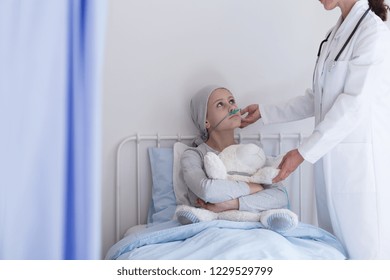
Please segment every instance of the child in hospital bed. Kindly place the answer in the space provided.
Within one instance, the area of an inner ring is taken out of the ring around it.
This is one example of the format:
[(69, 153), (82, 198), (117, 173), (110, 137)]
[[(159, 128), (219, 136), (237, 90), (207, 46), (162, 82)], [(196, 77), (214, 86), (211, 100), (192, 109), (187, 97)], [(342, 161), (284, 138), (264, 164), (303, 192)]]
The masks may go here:
[[(295, 214), (286, 208), (288, 204), (288, 200), (285, 188), (281, 185), (263, 185), (230, 180), (217, 180), (208, 178), (205, 171), (203, 159), (207, 152), (219, 153), (225, 148), (236, 143), (234, 137), (234, 130), (240, 127), (241, 117), (234, 98), (228, 89), (216, 86), (208, 86), (199, 91), (191, 100), (191, 117), (200, 134), (194, 141), (195, 148), (189, 148), (183, 154), (180, 160), (184, 181), (188, 188), (188, 198), (190, 205), (178, 206), (176, 213), (178, 220), (183, 224), (192, 223), (202, 221), (202, 215), (206, 221), (212, 217), (223, 219), (219, 214), (227, 213), (231, 210), (238, 210), (258, 216), (257, 221), (261, 221), (265, 227), (278, 231), (287, 231), (296, 227), (298, 220)], [(228, 114), (237, 110), (236, 114)]]

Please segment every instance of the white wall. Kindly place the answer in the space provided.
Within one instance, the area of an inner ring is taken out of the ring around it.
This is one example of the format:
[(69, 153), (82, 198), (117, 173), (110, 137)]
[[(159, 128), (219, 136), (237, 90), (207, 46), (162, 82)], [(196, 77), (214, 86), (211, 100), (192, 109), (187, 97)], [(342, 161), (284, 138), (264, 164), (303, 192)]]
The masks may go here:
[[(195, 132), (189, 117), (188, 106), (192, 94), (199, 88), (209, 83), (220, 83), (230, 88), (237, 98), (239, 104), (278, 102), (303, 93), (305, 89), (311, 85), (312, 74), (318, 46), (327, 31), (337, 20), (340, 11), (325, 12), (319, 1), (293, 1), (289, 0), (275, 1), (247, 0), (111, 0), (108, 23), (104, 83), (103, 168), (103, 253), (115, 242), (114, 229), (115, 225), (114, 212), (114, 186), (115, 148), (124, 137), (138, 133), (153, 134), (158, 132), (164, 134), (191, 134)], [(262, 127), (260, 122), (245, 130), (266, 132), (295, 131), (310, 132), (313, 121), (309, 120), (290, 125)]]

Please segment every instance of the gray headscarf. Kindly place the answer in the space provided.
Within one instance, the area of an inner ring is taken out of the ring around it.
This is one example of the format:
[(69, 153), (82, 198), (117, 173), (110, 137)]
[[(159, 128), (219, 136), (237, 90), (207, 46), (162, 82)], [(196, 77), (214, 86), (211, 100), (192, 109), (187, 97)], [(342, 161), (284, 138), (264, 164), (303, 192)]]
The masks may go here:
[(214, 85), (208, 85), (197, 92), (191, 100), (190, 107), (192, 120), (198, 130), (199, 135), (193, 142), (193, 146), (197, 146), (208, 140), (209, 136), (205, 125), (207, 112), (207, 104), (210, 96), (216, 89), (225, 88), (220, 86)]

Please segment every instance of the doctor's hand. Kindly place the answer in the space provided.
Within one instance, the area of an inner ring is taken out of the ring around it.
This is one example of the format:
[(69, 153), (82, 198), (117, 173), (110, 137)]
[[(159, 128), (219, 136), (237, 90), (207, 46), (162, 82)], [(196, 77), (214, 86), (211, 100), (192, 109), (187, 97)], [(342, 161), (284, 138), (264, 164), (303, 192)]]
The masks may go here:
[(253, 104), (246, 107), (240, 111), (241, 115), (247, 114), (248, 115), (241, 119), (241, 124), (240, 128), (243, 128), (255, 122), (259, 119), (261, 118), (261, 116), (258, 104)]
[(286, 179), (304, 160), (304, 159), (299, 152), (298, 149), (295, 149), (290, 151), (283, 157), (282, 161), (279, 166), (280, 171), (276, 177), (274, 178), (272, 182), (275, 183), (279, 182)]

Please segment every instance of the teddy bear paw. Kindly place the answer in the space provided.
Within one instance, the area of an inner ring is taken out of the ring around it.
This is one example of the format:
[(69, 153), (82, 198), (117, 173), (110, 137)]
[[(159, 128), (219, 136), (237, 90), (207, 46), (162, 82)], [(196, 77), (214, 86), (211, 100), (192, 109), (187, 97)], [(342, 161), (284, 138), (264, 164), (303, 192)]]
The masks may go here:
[(273, 167), (267, 167), (269, 166), (265, 167), (264, 167), (255, 173), (251, 178), (252, 178), (251, 182), (261, 184), (272, 184), (272, 180), (277, 176), (280, 170)]
[(293, 212), (288, 209), (270, 209), (272, 210), (268, 210), (261, 212), (260, 222), (265, 226), (265, 228), (278, 232), (283, 233), (292, 230), (296, 228), (298, 224), (298, 216)]

